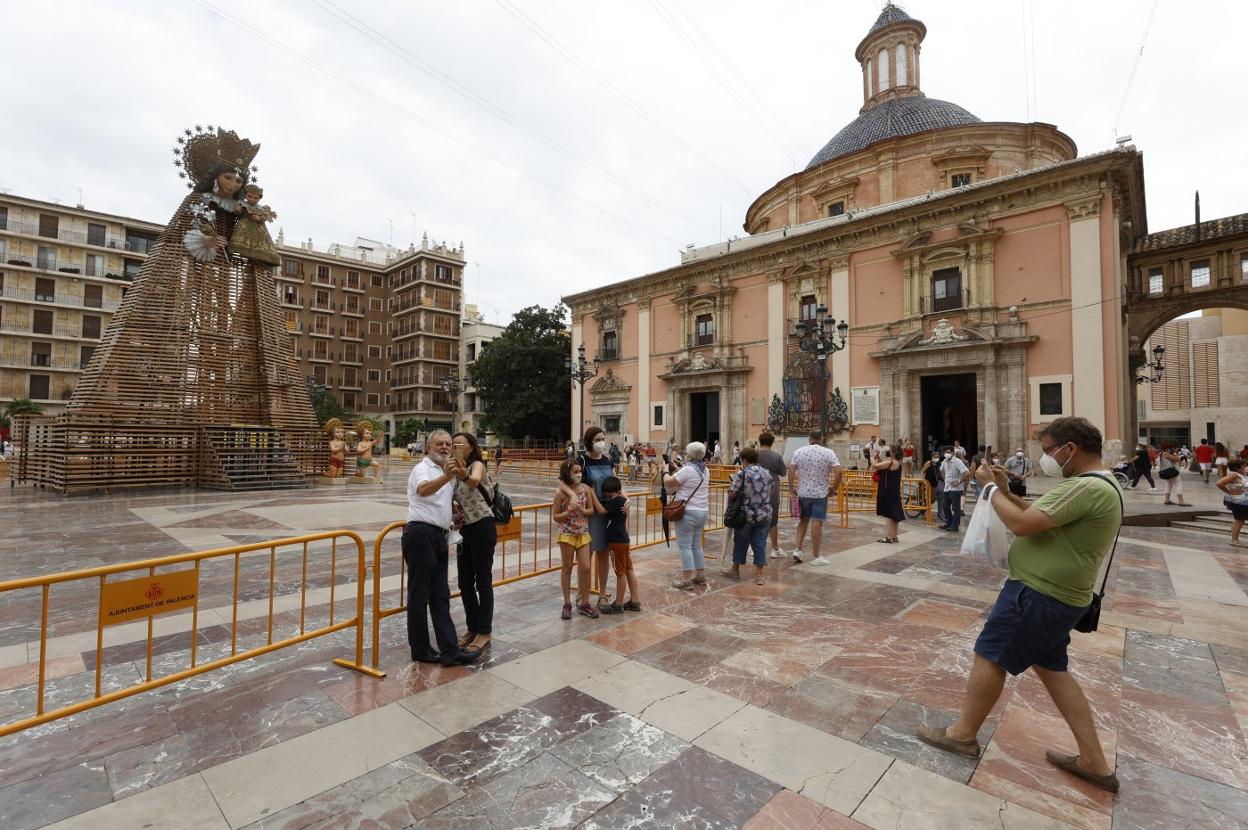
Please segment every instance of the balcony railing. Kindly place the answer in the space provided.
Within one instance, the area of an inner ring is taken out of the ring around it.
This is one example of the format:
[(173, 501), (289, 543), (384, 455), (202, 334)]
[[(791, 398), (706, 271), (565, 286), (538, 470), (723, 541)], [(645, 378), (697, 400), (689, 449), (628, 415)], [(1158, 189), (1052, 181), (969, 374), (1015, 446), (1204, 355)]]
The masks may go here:
[(0, 320), (0, 332), (20, 334), (30, 336), (47, 336), (99, 340), (100, 334), (91, 335), (83, 332), (80, 327), (54, 324), (44, 329), (37, 329), (32, 321), (10, 320)]
[(80, 261), (74, 261), (45, 257), (24, 255), (9, 251), (3, 263), (10, 266), (31, 268), (37, 270), (54, 273), (74, 276), (83, 275), (133, 281), (133, 275), (126, 276), (115, 272), (109, 272), (107, 268), (93, 267), (88, 267)]
[(944, 297), (928, 296), (922, 298), (922, 308), (924, 314), (933, 314), (946, 312), (964, 308), (969, 305), (969, 290), (959, 290), (948, 294)]
[(41, 234), (38, 224), (11, 220), (0, 226), (0, 230), (77, 244), (89, 245), (107, 250), (126, 251), (142, 255), (148, 254), (155, 244), (155, 240), (148, 240), (136, 237), (126, 237), (108, 236), (100, 237), (87, 233), (58, 229), (55, 236)]
[(16, 368), (33, 368), (75, 371), (85, 369), (87, 363), (71, 358), (55, 357), (45, 354), (2, 353), (0, 357), (0, 366)]
[(119, 307), (119, 301), (96, 299), (65, 294), (58, 294), (47, 295), (34, 290), (24, 289), (3, 285), (0, 289), (0, 298), (32, 302), (48, 302), (57, 304), (113, 312)]

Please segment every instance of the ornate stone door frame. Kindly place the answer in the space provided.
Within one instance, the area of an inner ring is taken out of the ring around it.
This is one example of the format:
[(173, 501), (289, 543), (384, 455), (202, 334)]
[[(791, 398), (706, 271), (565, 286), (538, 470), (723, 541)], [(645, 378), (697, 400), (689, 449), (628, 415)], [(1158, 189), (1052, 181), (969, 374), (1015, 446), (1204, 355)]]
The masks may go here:
[(704, 352), (694, 352), (692, 357), (673, 362), (660, 377), (666, 384), (669, 425), (669, 435), (682, 445), (690, 440), (689, 409), (689, 394), (695, 392), (718, 392), (720, 396), (720, 442), (744, 441), (747, 436), (748, 425), (746, 380), (751, 369), (744, 355), (725, 357), (710, 357)]

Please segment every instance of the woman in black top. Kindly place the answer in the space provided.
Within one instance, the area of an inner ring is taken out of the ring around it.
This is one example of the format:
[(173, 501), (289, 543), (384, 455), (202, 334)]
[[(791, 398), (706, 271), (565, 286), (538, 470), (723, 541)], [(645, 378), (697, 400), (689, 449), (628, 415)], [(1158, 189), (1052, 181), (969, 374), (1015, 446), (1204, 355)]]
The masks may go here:
[(1152, 463), (1147, 446), (1142, 444), (1138, 447), (1133, 464), (1131, 487), (1135, 488), (1140, 478), (1143, 477), (1147, 479), (1151, 489), (1155, 490), (1156, 488), (1151, 472)]
[(885, 536), (876, 541), (888, 543), (897, 543), (898, 524), (906, 519), (901, 499), (901, 483), (902, 475), (901, 464), (902, 452), (901, 445), (892, 445), (891, 450), (885, 450), (878, 462), (872, 465), (872, 469), (879, 475), (876, 514), (885, 519)]

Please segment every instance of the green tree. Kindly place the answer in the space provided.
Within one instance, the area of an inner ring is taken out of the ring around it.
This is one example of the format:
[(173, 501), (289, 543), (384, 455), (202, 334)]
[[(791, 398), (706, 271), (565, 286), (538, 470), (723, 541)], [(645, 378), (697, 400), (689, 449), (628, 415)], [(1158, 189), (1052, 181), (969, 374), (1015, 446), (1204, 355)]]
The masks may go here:
[(421, 428), (420, 422), (413, 418), (409, 418), (396, 426), (396, 441), (398, 446), (405, 446), (415, 440)]
[(571, 412), (569, 376), (564, 363), (570, 348), (565, 326), (566, 308), (560, 303), (549, 310), (536, 305), (520, 310), (501, 335), (489, 343), (472, 366), (472, 380), (486, 413), (482, 421), (487, 429), (508, 437), (566, 438)]
[(339, 418), (349, 429), (358, 419), (356, 414), (344, 408), (329, 390), (313, 381), (308, 381), (308, 390), (311, 403), (319, 424), (323, 425), (332, 418)]
[(12, 417), (22, 415), (41, 415), (44, 411), (41, 405), (28, 398), (15, 398), (4, 406), (0, 414), (0, 427), (10, 427)]

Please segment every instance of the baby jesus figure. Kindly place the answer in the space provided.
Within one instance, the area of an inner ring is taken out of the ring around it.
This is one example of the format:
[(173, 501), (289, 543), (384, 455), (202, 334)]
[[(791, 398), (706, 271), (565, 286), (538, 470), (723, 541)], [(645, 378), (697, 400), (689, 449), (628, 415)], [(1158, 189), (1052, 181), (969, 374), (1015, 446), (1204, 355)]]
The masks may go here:
[(264, 189), (254, 184), (246, 184), (243, 189), (244, 198), (239, 216), (229, 242), (229, 252), (259, 263), (275, 266), (282, 264), (266, 225), (278, 217), (271, 208), (260, 204)]

